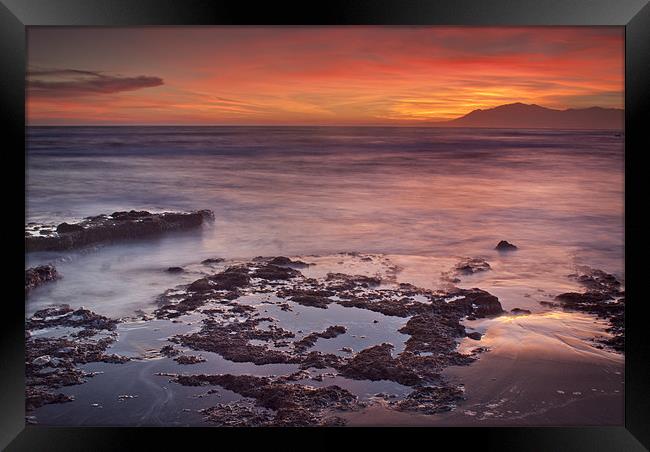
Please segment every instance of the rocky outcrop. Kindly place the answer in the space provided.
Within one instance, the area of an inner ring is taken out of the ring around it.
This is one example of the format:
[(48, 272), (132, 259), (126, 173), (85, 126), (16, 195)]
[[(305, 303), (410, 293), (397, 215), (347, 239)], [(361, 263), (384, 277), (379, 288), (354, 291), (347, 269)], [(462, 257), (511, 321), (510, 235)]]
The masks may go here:
[(62, 223), (57, 226), (55, 231), (44, 232), (41, 227), (39, 235), (26, 235), (25, 240), (26, 251), (57, 251), (82, 247), (96, 244), (151, 237), (160, 235), (167, 232), (185, 230), (200, 227), (204, 222), (214, 220), (214, 214), (209, 209), (186, 213), (178, 212), (152, 213), (145, 211), (133, 211), (125, 211), (115, 212), (109, 215), (104, 214), (87, 218), (80, 222), (71, 224)]
[(599, 341), (619, 352), (624, 352), (625, 332), (625, 293), (621, 289), (621, 284), (615, 276), (600, 270), (586, 268), (583, 273), (570, 275), (568, 276), (577, 281), (587, 289), (583, 293), (573, 292), (563, 293), (555, 297), (564, 309), (586, 312), (608, 320), (611, 326), (608, 331), (613, 337)]
[(496, 245), (495, 250), (502, 251), (513, 251), (518, 249), (518, 247), (504, 240), (502, 240)]
[(25, 293), (27, 294), (30, 290), (47, 282), (57, 280), (60, 276), (54, 266), (49, 264), (25, 269)]

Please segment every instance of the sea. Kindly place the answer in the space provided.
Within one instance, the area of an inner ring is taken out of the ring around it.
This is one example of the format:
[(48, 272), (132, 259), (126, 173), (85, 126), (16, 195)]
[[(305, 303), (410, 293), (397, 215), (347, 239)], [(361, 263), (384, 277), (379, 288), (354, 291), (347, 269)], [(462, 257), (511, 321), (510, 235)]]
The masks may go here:
[[(428, 288), (441, 287), (443, 274), (464, 258), (479, 257), (489, 262), (492, 270), (462, 280), (461, 287), (479, 287), (497, 295), (505, 309), (529, 309), (533, 315), (478, 321), (474, 327), (483, 333), (492, 350), (481, 358), (483, 369), (472, 364), (449, 375), (474, 385), (468, 390), (477, 406), (436, 422), (456, 425), (497, 422), (500, 406), (504, 422), (536, 423), (615, 424), (622, 419), (622, 355), (594, 347), (592, 338), (604, 333), (605, 323), (586, 315), (552, 311), (538, 303), (570, 290), (582, 290), (567, 276), (584, 267), (605, 270), (624, 282), (624, 134), (614, 131), (433, 128), (427, 127), (118, 126), (114, 127), (27, 127), (26, 221), (49, 224), (77, 221), (89, 216), (123, 210), (176, 211), (212, 209), (216, 221), (200, 229), (141, 241), (104, 245), (74, 251), (27, 253), (25, 267), (53, 262), (62, 276), (61, 280), (35, 290), (26, 301), (26, 315), (57, 302), (86, 307), (101, 314), (116, 317), (154, 310), (156, 298), (167, 289), (196, 280), (200, 261), (213, 256), (235, 261), (261, 256), (298, 256), (336, 267), (345, 253), (366, 253), (387, 259), (399, 269), (398, 279)], [(96, 394), (86, 388), (88, 406), (50, 405), (39, 409), (47, 424), (73, 424), (194, 425), (200, 418), (188, 421), (147, 408), (135, 410), (131, 421), (88, 408)], [(370, 415), (351, 418), (351, 424), (428, 425), (430, 419), (398, 418), (376, 406)], [(498, 387), (485, 387), (485, 372), (511, 370)], [(517, 245), (517, 252), (502, 254), (493, 249), (501, 239)], [(511, 397), (512, 387), (525, 392), (528, 380), (529, 402)], [(173, 265), (197, 270), (173, 275), (164, 270)], [(576, 417), (561, 408), (571, 404), (587, 417)], [(152, 397), (160, 407), (169, 393)], [(610, 407), (596, 417), (593, 407)], [(547, 362), (561, 362), (553, 373)], [(576, 383), (576, 371), (584, 383)]]

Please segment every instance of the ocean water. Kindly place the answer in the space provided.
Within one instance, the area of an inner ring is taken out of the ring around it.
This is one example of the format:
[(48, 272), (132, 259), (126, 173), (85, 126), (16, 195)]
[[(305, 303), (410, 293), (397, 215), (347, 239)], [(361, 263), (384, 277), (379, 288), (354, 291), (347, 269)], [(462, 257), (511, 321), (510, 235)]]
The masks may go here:
[[(141, 271), (196, 262), (206, 257), (247, 258), (259, 255), (327, 254), (352, 251), (420, 257), (474, 256), (487, 254), (503, 238), (526, 250), (510, 260), (512, 274), (549, 273), (559, 266), (581, 264), (603, 269), (624, 279), (624, 137), (609, 131), (575, 131), (349, 127), (29, 127), (27, 132), (26, 221), (57, 223), (118, 210), (147, 209), (152, 211), (212, 209), (217, 221), (200, 233), (110, 248), (109, 254), (68, 253), (61, 265), (79, 265), (86, 271), (96, 270), (96, 284), (111, 289), (113, 271), (127, 270), (124, 278), (133, 298), (141, 299), (129, 282)], [(61, 258), (47, 253), (27, 257), (27, 265)]]
[[(195, 280), (207, 270), (199, 261), (212, 256), (236, 262), (257, 256), (294, 255), (318, 264), (308, 270), (316, 277), (329, 271), (373, 274), (377, 269), (337, 253), (372, 253), (398, 269), (396, 280), (434, 289), (445, 285), (441, 275), (466, 257), (483, 257), (493, 270), (463, 278), (460, 287), (479, 287), (497, 295), (506, 311), (516, 307), (532, 310), (532, 315), (482, 320), (467, 326), (485, 334), (485, 342), (492, 350), (476, 364), (450, 373), (460, 381), (485, 383), (488, 372), (512, 369), (509, 379), (499, 387), (468, 386), (473, 423), (482, 416), (489, 421), (500, 399), (515, 400), (506, 394), (513, 388), (529, 395), (532, 405), (522, 406), (521, 398), (509, 409), (521, 422), (554, 423), (559, 417), (539, 414), (587, 403), (581, 413), (563, 418), (569, 423), (615, 423), (622, 418), (622, 356), (593, 346), (592, 337), (605, 334), (606, 323), (582, 314), (556, 313), (538, 303), (579, 287), (566, 276), (581, 266), (598, 268), (624, 279), (624, 135), (607, 131), (575, 131), (374, 127), (31, 127), (27, 129), (26, 222), (60, 223), (98, 214), (131, 209), (156, 211), (212, 209), (216, 222), (201, 229), (154, 239), (58, 253), (29, 253), (25, 266), (53, 262), (64, 278), (35, 290), (26, 301), (26, 314), (56, 302), (85, 307), (108, 316), (130, 316), (137, 310), (153, 311), (155, 298), (167, 289)], [(200, 423), (199, 417), (181, 421), (177, 410), (151, 412), (147, 407), (164, 405), (174, 390), (177, 398), (189, 390), (164, 386), (151, 369), (169, 370), (165, 362), (125, 365), (132, 385), (149, 388), (152, 396), (140, 398), (142, 409), (124, 422), (141, 425)], [(80, 402), (42, 407), (39, 415), (53, 423), (115, 424), (121, 404), (99, 414), (88, 407), (103, 383), (99, 376), (87, 384), (69, 389)], [(337, 322), (354, 329), (368, 315), (337, 308), (307, 312), (302, 313), (314, 329)], [(138, 336), (139, 325), (121, 325), (117, 351), (164, 345), (164, 334)], [(375, 412), (352, 423), (420, 423), (418, 419), (397, 420)], [(209, 371), (232, 370), (232, 364), (216, 356), (202, 367)], [(560, 394), (599, 394), (592, 402), (557, 400)], [(594, 411), (588, 403), (607, 408), (610, 417), (591, 420), (580, 415)], [(500, 254), (492, 249), (502, 239), (520, 247), (515, 253)], [(531, 386), (531, 375), (540, 375), (542, 365), (547, 393)], [(185, 274), (165, 273), (168, 266), (184, 266)], [(401, 341), (399, 333), (387, 331), (384, 340)], [(120, 372), (114, 365), (97, 365), (108, 373)], [(337, 384), (358, 388), (359, 382), (337, 380)], [(560, 390), (560, 386), (580, 382), (583, 387)], [(448, 422), (463, 424), (462, 411)], [(395, 330), (406, 320), (393, 318)], [(380, 343), (383, 338), (358, 330)], [(349, 344), (341, 336), (335, 347)], [(386, 390), (376, 384), (370, 388), (376, 392)], [(536, 359), (544, 349), (544, 364)], [(277, 371), (258, 369), (259, 374)]]

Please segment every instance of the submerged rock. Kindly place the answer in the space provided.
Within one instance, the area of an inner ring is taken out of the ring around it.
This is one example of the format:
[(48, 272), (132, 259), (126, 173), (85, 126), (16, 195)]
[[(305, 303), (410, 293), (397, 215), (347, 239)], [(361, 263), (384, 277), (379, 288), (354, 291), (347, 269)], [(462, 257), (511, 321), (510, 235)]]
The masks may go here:
[(75, 248), (101, 243), (143, 238), (160, 235), (166, 232), (184, 230), (201, 226), (205, 222), (215, 219), (212, 211), (207, 210), (185, 213), (174, 212), (158, 213), (152, 213), (145, 211), (133, 211), (127, 212), (115, 212), (110, 215), (101, 215), (87, 218), (80, 222), (71, 224), (63, 223), (57, 226), (56, 233), (43, 234), (44, 230), (40, 230), (41, 234), (25, 236), (26, 252), (39, 251), (57, 251)]
[(457, 264), (454, 269), (455, 273), (461, 275), (471, 275), (476, 273), (483, 272), (490, 270), (491, 268), (488, 262), (481, 258), (469, 258)]
[(225, 261), (225, 259), (221, 258), (210, 258), (203, 260), (201, 263), (205, 265), (220, 263)]

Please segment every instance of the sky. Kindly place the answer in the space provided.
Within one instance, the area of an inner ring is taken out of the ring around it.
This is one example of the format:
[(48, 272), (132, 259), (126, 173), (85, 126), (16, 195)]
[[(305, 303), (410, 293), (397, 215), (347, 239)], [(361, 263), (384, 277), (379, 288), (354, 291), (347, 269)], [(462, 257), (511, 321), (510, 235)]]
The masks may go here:
[(532, 103), (556, 109), (593, 107), (624, 108), (624, 27), (386, 27), (223, 27), (150, 27), (128, 28), (67, 27), (28, 27), (27, 120), (30, 125), (192, 124), (221, 125), (416, 125), (452, 119), (479, 108), (484, 109), (515, 102)]

